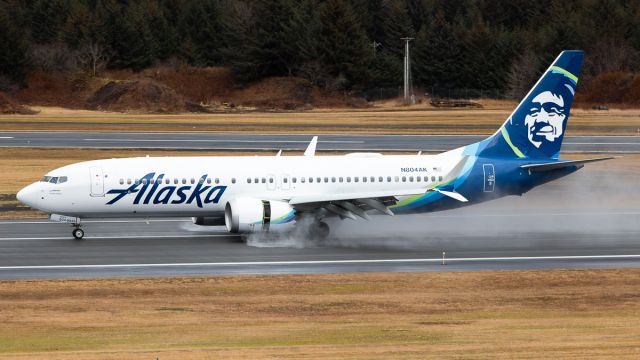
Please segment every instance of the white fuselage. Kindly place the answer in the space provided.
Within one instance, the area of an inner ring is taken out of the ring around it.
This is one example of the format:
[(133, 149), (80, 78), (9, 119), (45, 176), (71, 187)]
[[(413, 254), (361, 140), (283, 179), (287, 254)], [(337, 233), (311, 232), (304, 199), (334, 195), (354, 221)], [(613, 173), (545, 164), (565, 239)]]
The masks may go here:
[[(49, 172), (44, 179), (67, 177), (64, 183), (38, 181), (19, 192), (20, 201), (47, 212), (82, 218), (132, 216), (150, 217), (157, 216), (206, 216), (223, 214), (227, 201), (239, 197), (249, 197), (264, 200), (287, 200), (295, 197), (347, 193), (375, 193), (380, 191), (413, 188), (425, 188), (438, 182), (454, 167), (461, 157), (462, 148), (437, 155), (404, 155), (386, 156), (378, 154), (350, 154), (343, 156), (304, 156), (148, 157), (113, 159), (89, 161), (66, 166)], [(134, 189), (129, 194), (126, 189)]]

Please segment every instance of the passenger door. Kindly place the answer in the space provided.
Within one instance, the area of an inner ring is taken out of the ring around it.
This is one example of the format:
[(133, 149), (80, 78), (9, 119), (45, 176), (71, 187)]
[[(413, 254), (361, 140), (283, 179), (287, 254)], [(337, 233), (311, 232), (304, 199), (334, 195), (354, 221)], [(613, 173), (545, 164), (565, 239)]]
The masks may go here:
[(104, 181), (103, 172), (100, 167), (90, 167), (91, 191), (91, 196), (97, 197), (100, 196), (104, 196)]

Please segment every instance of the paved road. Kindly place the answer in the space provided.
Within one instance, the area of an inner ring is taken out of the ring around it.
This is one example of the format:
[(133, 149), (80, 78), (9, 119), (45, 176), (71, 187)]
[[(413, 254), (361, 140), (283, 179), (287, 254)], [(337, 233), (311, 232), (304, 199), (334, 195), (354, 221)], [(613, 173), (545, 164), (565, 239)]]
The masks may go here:
[[(304, 150), (311, 138), (311, 135), (271, 135), (224, 133), (114, 133), (70, 132), (6, 132), (0, 135), (0, 147), (88, 148), (120, 148), (165, 149), (220, 150)], [(463, 146), (483, 139), (487, 136), (463, 135), (320, 135), (318, 150), (363, 151), (443, 151)], [(579, 136), (565, 138), (562, 151), (571, 152), (636, 153), (640, 153), (640, 136)]]

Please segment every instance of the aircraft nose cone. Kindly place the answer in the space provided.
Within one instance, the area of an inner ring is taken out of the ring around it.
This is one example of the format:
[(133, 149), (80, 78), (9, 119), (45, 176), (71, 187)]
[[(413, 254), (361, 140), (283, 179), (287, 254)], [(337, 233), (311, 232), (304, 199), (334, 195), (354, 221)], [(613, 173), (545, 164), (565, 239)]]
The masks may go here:
[(39, 193), (36, 184), (31, 184), (24, 188), (19, 191), (16, 195), (17, 200), (24, 204), (34, 208), (38, 199)]

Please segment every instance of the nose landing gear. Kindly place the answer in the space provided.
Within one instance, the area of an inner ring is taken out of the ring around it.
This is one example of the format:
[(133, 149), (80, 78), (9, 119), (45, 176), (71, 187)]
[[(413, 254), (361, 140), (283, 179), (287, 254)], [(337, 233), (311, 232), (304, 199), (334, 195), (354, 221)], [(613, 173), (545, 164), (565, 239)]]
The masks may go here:
[(84, 236), (84, 232), (78, 225), (77, 228), (76, 226), (72, 232), (73, 237), (77, 240), (81, 240)]

